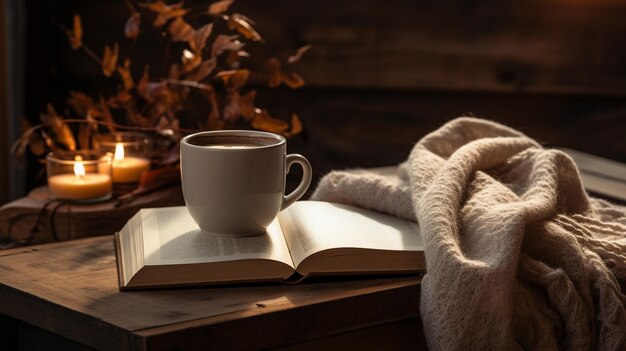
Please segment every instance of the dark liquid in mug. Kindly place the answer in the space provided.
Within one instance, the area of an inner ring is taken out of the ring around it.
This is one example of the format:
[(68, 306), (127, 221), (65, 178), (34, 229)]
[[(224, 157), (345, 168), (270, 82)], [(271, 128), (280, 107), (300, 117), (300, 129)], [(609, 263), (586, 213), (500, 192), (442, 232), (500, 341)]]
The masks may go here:
[(234, 135), (218, 135), (198, 135), (188, 139), (189, 144), (211, 148), (220, 149), (245, 149), (261, 147), (272, 145), (280, 143), (280, 140), (266, 137), (258, 136)]

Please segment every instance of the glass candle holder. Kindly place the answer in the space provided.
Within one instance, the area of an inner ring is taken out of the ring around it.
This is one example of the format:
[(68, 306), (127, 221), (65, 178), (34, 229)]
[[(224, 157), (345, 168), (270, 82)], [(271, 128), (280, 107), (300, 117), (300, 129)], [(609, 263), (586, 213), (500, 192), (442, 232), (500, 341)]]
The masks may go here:
[(53, 198), (57, 198), (82, 202), (92, 202), (105, 200), (110, 198), (112, 194), (112, 183), (111, 168), (112, 160), (110, 156), (101, 157), (98, 153), (86, 150), (80, 150), (78, 151), (63, 151), (51, 153), (46, 157), (46, 164), (48, 185), (49, 191)]
[(112, 159), (111, 169), (113, 183), (135, 183), (139, 181), (143, 173), (150, 169), (150, 162), (149, 155), (151, 151), (152, 143), (150, 138), (143, 134), (132, 132), (121, 132), (117, 133), (99, 135), (95, 141), (96, 149), (102, 154), (110, 154)]

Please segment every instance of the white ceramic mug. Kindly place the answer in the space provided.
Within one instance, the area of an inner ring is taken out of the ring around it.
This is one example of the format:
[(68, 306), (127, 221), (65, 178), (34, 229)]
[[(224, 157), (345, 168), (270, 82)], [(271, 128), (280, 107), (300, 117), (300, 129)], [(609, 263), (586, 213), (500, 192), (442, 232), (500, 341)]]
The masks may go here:
[[(190, 214), (202, 231), (215, 236), (238, 237), (262, 234), (278, 213), (302, 197), (310, 185), (312, 173), (310, 164), (306, 158), (297, 154), (286, 155), (286, 139), (279, 135), (265, 132), (241, 130), (204, 131), (182, 138), (180, 145), (182, 188), (185, 201)], [(286, 175), (294, 163), (300, 164), (303, 170), (303, 177), (298, 187), (290, 195), (284, 196)]]

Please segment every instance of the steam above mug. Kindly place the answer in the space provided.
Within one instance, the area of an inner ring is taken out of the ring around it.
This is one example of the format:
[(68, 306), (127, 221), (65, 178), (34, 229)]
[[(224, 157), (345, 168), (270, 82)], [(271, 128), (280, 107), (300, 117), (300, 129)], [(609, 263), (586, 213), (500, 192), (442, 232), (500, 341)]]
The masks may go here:
[[(182, 139), (180, 145), (182, 188), (186, 205), (192, 217), (202, 230), (211, 235), (227, 237), (238, 237), (262, 234), (280, 211), (299, 199), (307, 190), (311, 181), (312, 173), (310, 164), (306, 158), (297, 154), (286, 155), (286, 141), (284, 137), (272, 133), (240, 130), (223, 130), (202, 132), (190, 135)], [(299, 163), (303, 170), (303, 177), (298, 187), (291, 193), (285, 196), (286, 174), (294, 163)]]

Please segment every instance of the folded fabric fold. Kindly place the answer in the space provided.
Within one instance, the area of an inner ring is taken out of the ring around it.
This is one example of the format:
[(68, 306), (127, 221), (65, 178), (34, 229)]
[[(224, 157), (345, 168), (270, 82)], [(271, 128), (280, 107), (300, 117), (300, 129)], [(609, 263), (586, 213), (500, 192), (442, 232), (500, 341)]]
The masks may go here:
[(364, 170), (334, 171), (323, 177), (313, 195), (313, 199), (351, 204), (419, 221), (425, 245), (427, 272), (422, 282), (420, 309), (429, 348), (436, 350), (475, 349), (579, 349), (626, 350), (626, 242), (626, 208), (588, 197), (583, 187), (575, 163), (562, 151), (545, 149), (535, 141), (514, 129), (486, 120), (462, 117), (453, 120), (421, 139), (394, 175)]

